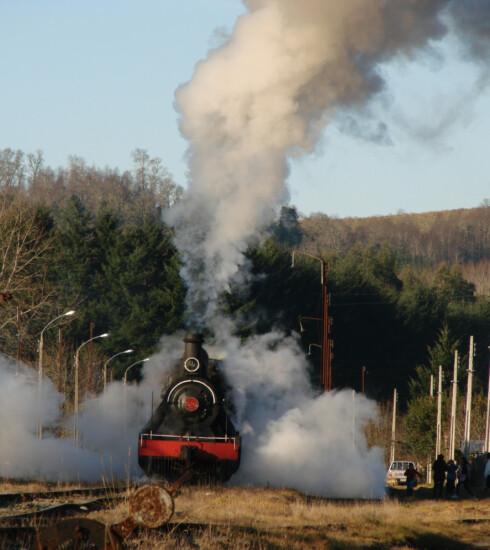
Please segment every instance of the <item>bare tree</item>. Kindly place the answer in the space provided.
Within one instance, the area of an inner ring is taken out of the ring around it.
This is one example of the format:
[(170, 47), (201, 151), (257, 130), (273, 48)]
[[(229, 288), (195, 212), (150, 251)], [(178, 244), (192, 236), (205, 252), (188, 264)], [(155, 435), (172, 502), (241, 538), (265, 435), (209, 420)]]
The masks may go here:
[(158, 157), (150, 158), (147, 151), (138, 147), (131, 153), (135, 167), (133, 172), (134, 174), (134, 190), (137, 194), (137, 198), (146, 206), (152, 208), (159, 207), (163, 209), (170, 207), (179, 200), (182, 193), (182, 187), (174, 182), (172, 177), (167, 170), (162, 164), (162, 160)]
[(23, 189), (25, 180), (25, 174), (24, 153), (19, 150), (15, 151), (9, 148), (7, 148), (0, 151), (0, 186), (4, 189)]
[(47, 277), (49, 254), (53, 246), (53, 239), (44, 228), (39, 215), (35, 209), (30, 208), (21, 196), (4, 193), (0, 195), (0, 291), (11, 295), (12, 299), (4, 303), (0, 309), (0, 326), (2, 336), (5, 340), (4, 346), (7, 350), (12, 347), (13, 341), (16, 337), (17, 315), (18, 308), (22, 312), (23, 326), (27, 330), (32, 320), (43, 310), (50, 306), (51, 298)]

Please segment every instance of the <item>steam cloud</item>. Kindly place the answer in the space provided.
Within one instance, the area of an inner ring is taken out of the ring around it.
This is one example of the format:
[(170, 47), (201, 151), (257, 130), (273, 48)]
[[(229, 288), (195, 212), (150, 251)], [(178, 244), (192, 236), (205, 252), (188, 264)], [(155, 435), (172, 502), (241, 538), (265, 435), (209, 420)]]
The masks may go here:
[[(311, 493), (332, 496), (381, 498), (384, 493), (384, 470), (380, 448), (367, 450), (362, 430), (367, 421), (375, 418), (375, 403), (350, 391), (334, 392), (317, 396), (310, 387), (304, 355), (295, 339), (276, 332), (253, 338), (243, 345), (229, 333), (226, 326), (218, 345), (226, 351), (225, 371), (233, 390), (233, 399), (237, 415), (236, 423), (242, 434), (244, 454), (238, 475), (231, 479), (233, 483), (264, 484), (297, 488)], [(79, 420), (80, 437), (78, 448), (73, 437), (57, 438), (58, 428), (73, 429), (74, 418), (60, 418), (59, 408), (62, 398), (47, 379), (43, 385), (43, 396), (39, 395), (35, 373), (32, 369), (4, 362), (0, 363), (0, 476), (7, 478), (21, 478), (57, 481), (96, 481), (144, 477), (137, 465), (137, 444), (139, 431), (150, 415), (152, 402), (156, 405), (167, 373), (181, 354), (183, 333), (163, 338), (161, 350), (145, 367), (142, 384), (125, 386), (119, 382), (110, 383), (107, 393), (90, 397), (83, 402)], [(43, 440), (37, 437), (38, 424), (44, 425)]]
[(363, 429), (368, 422), (376, 418), (376, 403), (350, 390), (318, 394), (313, 391), (310, 384), (306, 359), (296, 339), (276, 331), (265, 335), (253, 337), (243, 345), (228, 333), (222, 344), (226, 350), (226, 374), (232, 384), (239, 425), (243, 441), (243, 453), (241, 469), (231, 482), (294, 488), (323, 496), (380, 498), (384, 495), (385, 479), (382, 450), (378, 448), (367, 449)]
[[(88, 396), (82, 403), (78, 420), (79, 436), (77, 443), (74, 436), (75, 417), (60, 415), (60, 407), (64, 399), (57, 391), (49, 379), (44, 379), (41, 393), (37, 381), (37, 371), (0, 357), (0, 477), (58, 481), (96, 481), (144, 477), (137, 464), (138, 434), (150, 415), (152, 402), (157, 404), (167, 371), (182, 354), (182, 333), (162, 342), (161, 351), (145, 364), (144, 381), (139, 385), (128, 384), (126, 388), (122, 382), (115, 382), (108, 385), (106, 393)], [(43, 426), (42, 440), (38, 436), (38, 426)], [(63, 430), (64, 437), (58, 437), (59, 430)]]
[[(168, 215), (183, 262), (182, 274), (187, 284), (189, 325), (194, 329), (215, 326), (217, 343), (226, 349), (225, 371), (233, 388), (238, 427), (244, 439), (244, 456), (235, 482), (272, 483), (332, 496), (383, 496), (384, 476), (380, 449), (367, 449), (361, 428), (376, 415), (374, 403), (348, 390), (316, 395), (308, 381), (308, 367), (297, 341), (279, 332), (253, 338), (242, 345), (234, 336), (229, 320), (216, 321), (218, 298), (233, 280), (248, 278), (243, 252), (252, 240), (263, 237), (281, 204), (287, 202), (288, 158), (313, 151), (326, 124), (340, 113), (357, 112), (386, 86), (378, 68), (398, 56), (413, 58), (433, 48), (449, 32), (461, 39), (463, 53), (474, 61), (484, 61), (490, 51), (490, 5), (488, 0), (387, 0), (243, 0), (249, 12), (239, 18), (229, 39), (197, 66), (192, 80), (176, 92), (182, 134), (188, 140), (189, 186), (183, 199)], [(35, 436), (39, 422), (56, 427), (61, 396), (46, 382), (41, 397), (28, 371), (4, 362), (0, 363), (0, 475), (62, 479), (94, 479), (135, 473), (137, 433), (149, 416), (153, 390), (157, 397), (167, 370), (182, 351), (181, 334), (162, 340), (162, 352), (145, 365), (143, 384), (125, 388), (119, 383), (111, 384), (107, 394), (84, 402), (80, 423), (82, 448), (76, 450), (72, 439), (59, 440), (47, 429), (41, 441)], [(384, 140), (384, 126), (380, 124), (373, 137)], [(347, 130), (358, 132), (356, 121), (348, 118)]]
[[(396, 57), (412, 58), (434, 49), (437, 42), (451, 32), (461, 40), (466, 55), (479, 62), (487, 55), (490, 35), (490, 8), (487, 0), (351, 0), (342, 3), (335, 0), (243, 0), (249, 12), (239, 18), (229, 39), (219, 48), (209, 52), (207, 59), (197, 64), (193, 78), (176, 92), (182, 134), (188, 141), (188, 192), (167, 218), (177, 231), (175, 241), (183, 260), (182, 274), (187, 284), (188, 325), (194, 329), (211, 328), (227, 349), (227, 373), (235, 392), (235, 402), (239, 404), (239, 427), (244, 437), (245, 458), (239, 474), (249, 482), (270, 482), (338, 496), (381, 496), (385, 485), (380, 450), (367, 450), (361, 426), (375, 416), (374, 403), (343, 391), (315, 397), (307, 379), (307, 366), (296, 343), (277, 333), (253, 339), (241, 347), (228, 324), (218, 317), (219, 296), (234, 281), (248, 279), (244, 251), (251, 242), (262, 237), (274, 219), (278, 206), (287, 202), (288, 158), (313, 151), (327, 123), (337, 117), (348, 131), (363, 134), (353, 116), (369, 106), (369, 101), (386, 88), (379, 68)], [(381, 121), (375, 131), (363, 135), (380, 142), (390, 142), (385, 126)]]
[[(345, 2), (330, 0), (243, 0), (249, 12), (239, 18), (231, 36), (223, 46), (209, 52), (207, 59), (197, 64), (193, 78), (176, 92), (182, 134), (188, 141), (189, 182), (185, 198), (167, 217), (176, 230), (176, 243), (184, 262), (182, 273), (188, 285), (189, 324), (199, 329), (213, 316), (219, 295), (239, 273), (245, 261), (243, 253), (252, 239), (259, 237), (274, 219), (278, 206), (287, 201), (288, 158), (313, 151), (325, 125), (340, 111), (361, 108), (386, 87), (378, 68), (398, 56), (412, 58), (435, 47), (435, 43), (451, 32), (460, 39), (465, 54), (478, 61), (488, 57), (490, 32), (490, 8), (487, 0), (352, 0)], [(387, 137), (375, 132), (374, 138), (386, 141)]]

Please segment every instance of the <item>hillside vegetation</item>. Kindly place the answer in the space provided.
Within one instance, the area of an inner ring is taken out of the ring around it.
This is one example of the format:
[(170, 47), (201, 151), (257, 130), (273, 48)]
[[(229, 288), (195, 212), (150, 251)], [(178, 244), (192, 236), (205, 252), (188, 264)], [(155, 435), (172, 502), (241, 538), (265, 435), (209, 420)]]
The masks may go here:
[[(444, 262), (449, 265), (457, 264), (461, 266), (464, 276), (475, 284), (477, 293), (490, 295), (490, 207), (488, 205), (477, 208), (415, 214), (403, 214), (379, 217), (338, 219), (319, 214), (301, 220), (300, 225), (302, 234), (301, 245), (304, 250), (314, 254), (327, 254), (332, 252), (338, 255), (344, 255), (354, 245), (364, 247), (378, 247), (384, 243), (393, 249), (399, 263), (415, 265), (419, 268), (433, 268)], [(429, 274), (435, 270), (428, 269)]]

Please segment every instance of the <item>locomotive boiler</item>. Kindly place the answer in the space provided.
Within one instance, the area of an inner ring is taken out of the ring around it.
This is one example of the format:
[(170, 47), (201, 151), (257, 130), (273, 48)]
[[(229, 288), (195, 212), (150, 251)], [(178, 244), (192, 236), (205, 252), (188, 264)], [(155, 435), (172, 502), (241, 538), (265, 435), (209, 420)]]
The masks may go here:
[(223, 374), (220, 369), (220, 361), (209, 358), (208, 354), (202, 346), (204, 340), (202, 334), (187, 334), (184, 339), (185, 347), (183, 356), (175, 366), (161, 395), (161, 400), (139, 436), (138, 453), (138, 461), (140, 466), (148, 476), (172, 480), (181, 476), (184, 471), (190, 470), (209, 479), (227, 481), (239, 467), (241, 452), (241, 439), (230, 418), (230, 409), (227, 396), (228, 390)]

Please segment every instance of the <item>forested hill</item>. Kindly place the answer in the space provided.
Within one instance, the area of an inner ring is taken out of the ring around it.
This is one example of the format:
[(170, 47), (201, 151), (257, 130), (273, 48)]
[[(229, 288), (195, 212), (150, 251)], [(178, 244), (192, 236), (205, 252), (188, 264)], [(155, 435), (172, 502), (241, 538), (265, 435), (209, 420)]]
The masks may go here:
[(301, 248), (309, 253), (322, 255), (334, 253), (338, 256), (344, 256), (353, 246), (368, 247), (378, 247), (385, 243), (393, 250), (400, 265), (409, 264), (428, 269), (437, 269), (443, 262), (450, 266), (459, 263), (466, 279), (474, 283), (477, 293), (490, 294), (490, 205), (485, 201), (482, 207), (415, 214), (402, 214), (362, 218), (334, 218), (321, 214), (317, 214), (299, 221), (301, 236)]

